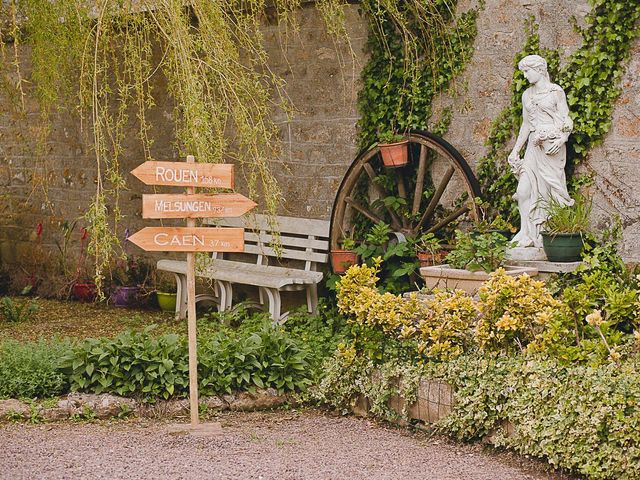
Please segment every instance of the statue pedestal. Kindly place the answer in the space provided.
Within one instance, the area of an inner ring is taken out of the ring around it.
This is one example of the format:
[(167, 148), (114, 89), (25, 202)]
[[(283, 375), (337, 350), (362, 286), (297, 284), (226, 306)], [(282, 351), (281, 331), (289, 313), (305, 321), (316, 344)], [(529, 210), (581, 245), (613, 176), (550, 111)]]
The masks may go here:
[(547, 258), (542, 248), (534, 247), (515, 247), (513, 248), (507, 249), (506, 256), (507, 260), (528, 261), (540, 261), (538, 260), (546, 261)]

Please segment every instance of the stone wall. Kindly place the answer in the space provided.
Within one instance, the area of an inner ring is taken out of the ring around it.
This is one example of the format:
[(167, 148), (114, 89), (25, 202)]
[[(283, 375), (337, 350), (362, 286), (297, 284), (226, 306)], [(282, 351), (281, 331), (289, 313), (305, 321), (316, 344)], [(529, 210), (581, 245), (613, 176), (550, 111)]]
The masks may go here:
[[(366, 25), (354, 5), (349, 8), (347, 19), (355, 58), (345, 48), (335, 45), (313, 7), (306, 5), (298, 16), (300, 31), (284, 41), (274, 25), (265, 25), (264, 33), (273, 71), (286, 79), (288, 92), (298, 111), (289, 124), (283, 116), (276, 116), (284, 142), (284, 154), (272, 165), (285, 196), (280, 214), (329, 219), (335, 193), (344, 174), (356, 154), (356, 102), (359, 73), (365, 62)], [(33, 131), (37, 124), (38, 108), (33, 99), (27, 99), (27, 115), (15, 114), (15, 98), (0, 89), (0, 262), (12, 263), (20, 259), (34, 261), (35, 225), (44, 224), (43, 243), (52, 247), (61, 234), (60, 225), (81, 215), (93, 192), (96, 175), (95, 164), (83, 132), (71, 115), (57, 115), (47, 142), (37, 144)], [(525, 40), (524, 18), (534, 14), (540, 25), (541, 44), (546, 47), (560, 46), (568, 56), (579, 44), (581, 38), (573, 32), (569, 19), (574, 14), (580, 22), (589, 10), (588, 0), (487, 0), (485, 9), (479, 15), (475, 54), (462, 79), (468, 85), (466, 93), (455, 99), (440, 98), (438, 103), (454, 105), (454, 118), (446, 139), (457, 147), (473, 167), (485, 151), (484, 143), (492, 120), (508, 102), (513, 59)], [(640, 177), (633, 173), (640, 158), (640, 46), (637, 42), (623, 82), (624, 93), (616, 108), (612, 130), (601, 146), (592, 151), (586, 166), (596, 172), (594, 222), (600, 226), (611, 212), (621, 213), (625, 227), (624, 253), (629, 260), (640, 261), (639, 241)], [(171, 160), (177, 157), (171, 143), (170, 102), (161, 100), (150, 116), (156, 140), (153, 153), (158, 160)], [(123, 194), (125, 220), (120, 227), (134, 230), (142, 226), (140, 194), (152, 190), (129, 177), (129, 190)], [(122, 170), (129, 171), (142, 161), (141, 152), (134, 147), (123, 157)], [(32, 186), (34, 175), (48, 184), (46, 196)], [(461, 0), (461, 8), (470, 8), (475, 0)], [(45, 152), (36, 162), (38, 146)]]

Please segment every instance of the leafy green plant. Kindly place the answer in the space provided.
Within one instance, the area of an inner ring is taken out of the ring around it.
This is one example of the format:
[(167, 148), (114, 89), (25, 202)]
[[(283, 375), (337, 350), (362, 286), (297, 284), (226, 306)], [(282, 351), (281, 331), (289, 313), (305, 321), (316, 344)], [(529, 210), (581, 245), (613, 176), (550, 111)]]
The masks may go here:
[(38, 311), (39, 307), (35, 300), (25, 300), (17, 301), (8, 296), (1, 299), (0, 304), (0, 313), (5, 320), (6, 321), (12, 323), (18, 323), (28, 321), (31, 317), (34, 314)]
[(138, 396), (146, 400), (165, 399), (175, 394), (184, 394), (188, 386), (188, 371), (186, 341), (175, 334), (166, 334), (155, 338), (151, 333), (153, 327), (148, 327), (142, 332), (125, 332), (113, 339), (88, 339), (78, 345), (68, 354), (63, 357), (60, 368), (68, 378), (72, 390), (96, 393), (110, 392), (123, 396)]
[(275, 388), (281, 392), (305, 389), (311, 382), (307, 359), (308, 353), (304, 350), (279, 326), (265, 319), (259, 329), (252, 332), (245, 330), (233, 335), (224, 332), (203, 341), (199, 353), (200, 359), (199, 374), (202, 391), (212, 393), (228, 393), (239, 390), (252, 390), (256, 388)]
[(433, 233), (429, 232), (421, 235), (414, 241), (415, 250), (418, 252), (427, 252), (435, 255), (442, 247), (440, 239), (436, 237)]
[(544, 205), (547, 212), (548, 217), (544, 224), (544, 231), (550, 234), (569, 233), (586, 233), (588, 228), (589, 220), (592, 208), (592, 200), (580, 194), (575, 194), (573, 205), (564, 205), (554, 198), (550, 198)]
[(472, 271), (482, 270), (486, 272), (491, 272), (502, 266), (506, 257), (506, 251), (510, 244), (509, 240), (497, 232), (475, 235), (456, 230), (455, 247), (446, 258), (448, 265), (454, 268), (465, 269)]
[(400, 142), (405, 139), (404, 135), (396, 133), (392, 131), (386, 131), (378, 134), (379, 144), (391, 144)]
[(394, 293), (405, 291), (412, 287), (411, 276), (416, 270), (419, 264), (415, 258), (414, 244), (410, 241), (400, 241), (394, 237), (394, 232), (387, 223), (381, 222), (371, 227), (364, 240), (356, 250), (363, 262), (373, 266), (374, 259), (379, 257), (383, 260), (380, 271), (380, 286), (386, 291)]
[(49, 342), (44, 341), (24, 343), (11, 340), (4, 340), (0, 345), (0, 398), (39, 398), (55, 396), (65, 393), (68, 389), (68, 379), (59, 369), (59, 359), (70, 351), (71, 347), (70, 343), (53, 340)]

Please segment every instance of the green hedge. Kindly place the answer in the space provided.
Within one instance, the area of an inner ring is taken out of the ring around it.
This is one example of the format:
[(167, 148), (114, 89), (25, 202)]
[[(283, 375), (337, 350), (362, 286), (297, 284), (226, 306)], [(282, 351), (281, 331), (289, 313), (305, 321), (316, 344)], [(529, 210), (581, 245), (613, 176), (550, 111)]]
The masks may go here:
[[(186, 337), (173, 334), (154, 336), (149, 328), (142, 332), (126, 332), (113, 339), (89, 339), (74, 347), (72, 351), (62, 359), (61, 369), (69, 379), (72, 390), (99, 393), (107, 392), (125, 396), (137, 396), (150, 401), (175, 395), (182, 396), (188, 393), (188, 351)], [(308, 353), (301, 344), (291, 337), (280, 327), (269, 322), (263, 322), (250, 328), (243, 328), (238, 330), (224, 329), (198, 336), (198, 373), (200, 392), (204, 395), (210, 395), (272, 387), (281, 392), (303, 389), (311, 382), (307, 359)]]
[(70, 343), (57, 341), (45, 342), (44, 341), (23, 343), (12, 340), (6, 340), (0, 343), (0, 399), (7, 398), (39, 398), (56, 396), (66, 392), (68, 388), (68, 382), (66, 376), (58, 370), (59, 358), (70, 350)]
[[(519, 356), (484, 358), (476, 353), (467, 355), (446, 363), (419, 366), (393, 359), (379, 365), (361, 356), (351, 357), (343, 351), (325, 363), (326, 376), (313, 392), (316, 399), (341, 409), (348, 409), (358, 395), (366, 395), (374, 407), (372, 413), (391, 420), (397, 419), (397, 413), (386, 406), (390, 397), (397, 394), (413, 400), (420, 377), (441, 379), (455, 387), (456, 403), (451, 414), (435, 426), (440, 432), (464, 441), (476, 441), (490, 434), (496, 445), (513, 449), (523, 454), (544, 458), (551, 464), (597, 479), (640, 479), (640, 371), (635, 361), (597, 366), (563, 366), (551, 360)], [(513, 425), (513, 430), (506, 434), (506, 421)], [(404, 380), (397, 384), (398, 375)], [(378, 373), (372, 376), (374, 368)]]
[(442, 375), (457, 388), (457, 404), (452, 414), (443, 421), (441, 428), (461, 439), (476, 439), (487, 434), (507, 419), (515, 427), (512, 435), (499, 434), (494, 438), (497, 445), (512, 448), (524, 454), (546, 458), (551, 464), (578, 472), (597, 479), (640, 479), (640, 374), (636, 359), (620, 364), (611, 364), (596, 366), (565, 366), (550, 360), (515, 357), (485, 359), (469, 356), (440, 367)]
[[(15, 341), (6, 341), (0, 344), (0, 398), (27, 398), (56, 396), (71, 391), (94, 393), (110, 393), (141, 398), (147, 401), (187, 395), (189, 382), (187, 338), (173, 333), (155, 335), (150, 327), (141, 332), (125, 332), (114, 338), (87, 339), (79, 343), (59, 342), (20, 343)], [(256, 388), (274, 388), (281, 392), (305, 389), (312, 381), (322, 360), (313, 349), (314, 331), (308, 330), (309, 338), (303, 337), (298, 330), (294, 335), (263, 316), (255, 316), (237, 329), (228, 328), (210, 321), (202, 321), (198, 342), (198, 376), (201, 395), (211, 395), (241, 391), (252, 391)]]

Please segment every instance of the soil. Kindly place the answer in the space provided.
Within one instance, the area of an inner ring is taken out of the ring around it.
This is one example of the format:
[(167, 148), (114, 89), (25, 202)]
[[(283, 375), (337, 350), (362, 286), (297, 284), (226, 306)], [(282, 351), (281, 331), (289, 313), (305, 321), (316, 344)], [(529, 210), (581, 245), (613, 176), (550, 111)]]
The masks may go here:
[(353, 417), (332, 416), (314, 411), (277, 411), (271, 412), (237, 413), (224, 414), (215, 419), (222, 424), (222, 434), (208, 437), (171, 433), (172, 425), (156, 421), (133, 420), (110, 423), (64, 423), (40, 425), (0, 425), (0, 479), (156, 479), (160, 478), (183, 479), (342, 479), (525, 480), (568, 480), (572, 477), (548, 470), (548, 465), (511, 454), (499, 453), (486, 447), (451, 443), (446, 439)]

